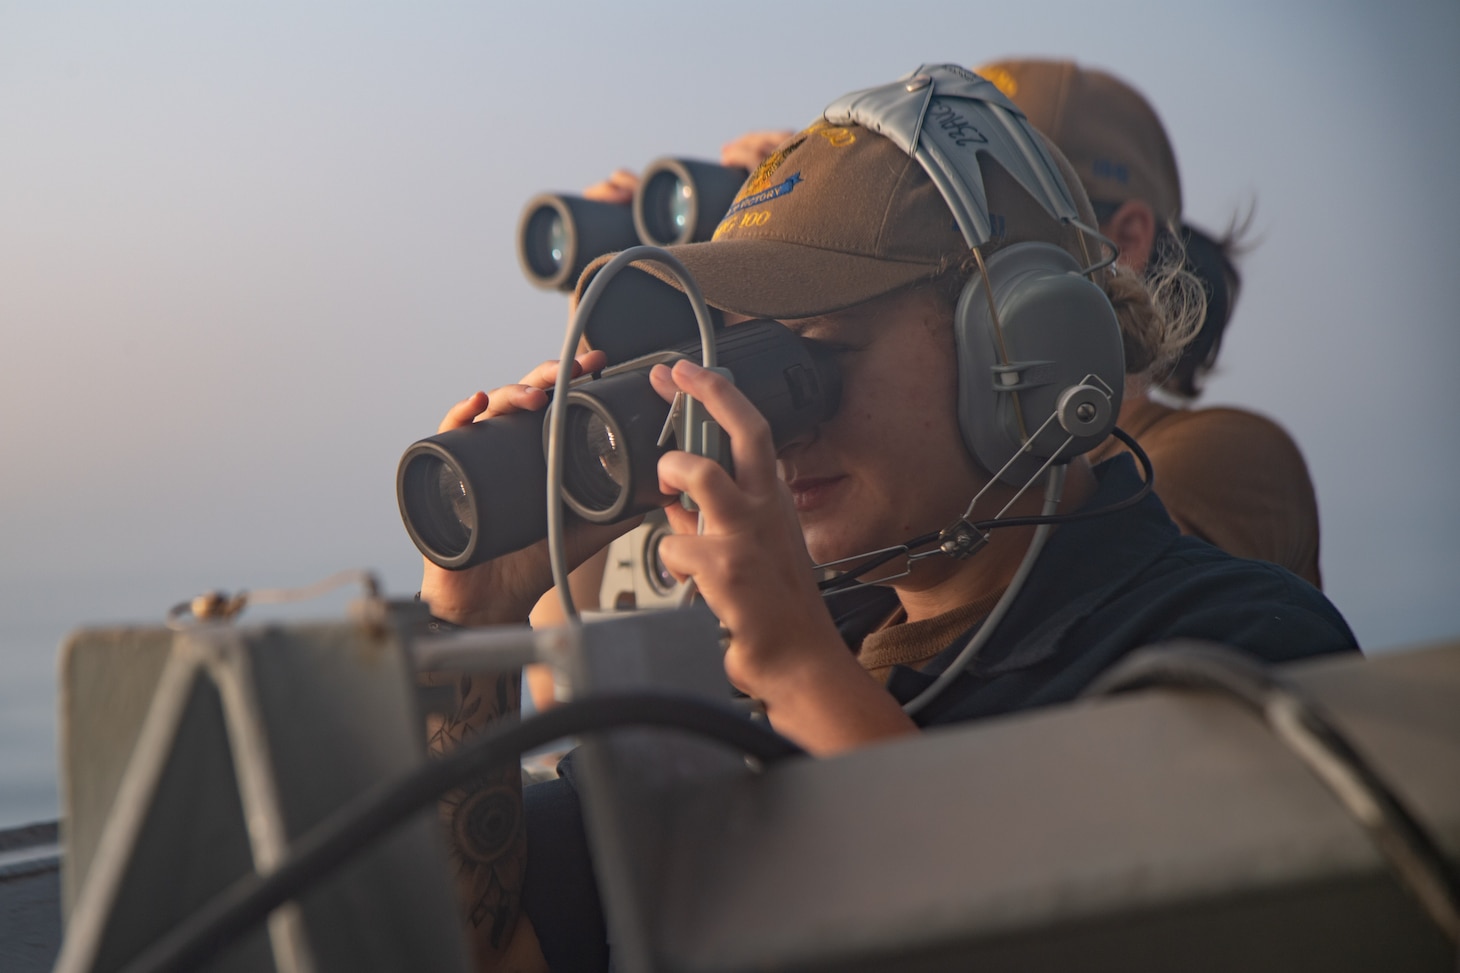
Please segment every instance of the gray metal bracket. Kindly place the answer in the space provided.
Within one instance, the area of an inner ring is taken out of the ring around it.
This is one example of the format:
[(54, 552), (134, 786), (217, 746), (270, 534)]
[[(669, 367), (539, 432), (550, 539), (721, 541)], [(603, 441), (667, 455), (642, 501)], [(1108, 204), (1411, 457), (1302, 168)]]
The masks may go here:
[[(290, 841), (375, 784), (404, 774), (425, 759), (423, 723), (416, 703), (414, 669), (405, 649), (415, 614), (402, 607), (386, 618), (334, 624), (247, 628), (209, 622), (176, 632), (150, 629), (82, 631), (63, 648), (66, 779), (84, 779), (96, 753), (127, 762), (112, 793), (93, 787), (79, 806), (68, 792), (67, 844), (83, 850), (68, 872), (68, 881), (77, 883), (57, 972), (115, 970), (202, 903), (251, 870), (267, 873), (287, 854)], [(425, 811), (295, 902), (276, 910), (268, 924), (220, 955), (210, 969), (298, 971), (431, 969), (466, 970), (466, 956), (440, 836), (429, 811)], [(143, 672), (156, 674), (154, 682), (111, 678), (127, 668), (131, 649), (140, 649)], [(102, 701), (121, 690), (126, 705), (87, 711), (77, 700)]]

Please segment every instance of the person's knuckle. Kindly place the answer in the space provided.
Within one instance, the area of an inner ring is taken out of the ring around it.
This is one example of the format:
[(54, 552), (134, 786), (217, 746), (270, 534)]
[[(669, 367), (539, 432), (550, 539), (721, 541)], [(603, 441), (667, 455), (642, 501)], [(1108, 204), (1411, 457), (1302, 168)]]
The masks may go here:
[(719, 394), (724, 394), (735, 387), (727, 376), (716, 370), (707, 368), (702, 371), (703, 380), (707, 388)]
[[(721, 468), (715, 463), (708, 461), (702, 462), (685, 462), (684, 480), (691, 495), (700, 495), (709, 491), (715, 484), (721, 474)], [(689, 460), (688, 454), (680, 454)]]

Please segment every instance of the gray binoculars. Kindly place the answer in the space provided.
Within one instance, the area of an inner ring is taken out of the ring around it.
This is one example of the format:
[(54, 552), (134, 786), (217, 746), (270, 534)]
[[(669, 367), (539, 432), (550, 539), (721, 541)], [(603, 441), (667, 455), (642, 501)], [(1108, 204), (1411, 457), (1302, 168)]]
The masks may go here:
[(664, 157), (648, 165), (631, 205), (599, 202), (574, 195), (541, 194), (528, 201), (518, 226), (518, 256), (525, 275), (536, 287), (571, 292), (583, 270), (597, 257), (638, 245), (667, 246), (709, 240), (748, 174), (748, 170), (695, 160)]
[[(531, 544), (547, 536), (547, 412), (510, 413), (420, 440), (407, 449), (398, 467), (397, 490), (401, 515), (413, 542), (434, 563), (450, 569), (466, 568)], [(646, 355), (579, 379), (570, 386), (566, 404), (562, 501), (573, 516), (595, 523), (614, 523), (651, 510), (667, 502), (658, 489), (657, 461), (672, 445), (662, 435), (671, 407), (653, 388), (648, 375), (653, 365), (701, 357), (697, 339), (674, 349)], [(779, 322), (759, 319), (722, 330), (716, 340), (720, 365), (766, 418), (777, 447), (806, 434), (837, 411), (841, 385), (836, 349), (798, 336)]]

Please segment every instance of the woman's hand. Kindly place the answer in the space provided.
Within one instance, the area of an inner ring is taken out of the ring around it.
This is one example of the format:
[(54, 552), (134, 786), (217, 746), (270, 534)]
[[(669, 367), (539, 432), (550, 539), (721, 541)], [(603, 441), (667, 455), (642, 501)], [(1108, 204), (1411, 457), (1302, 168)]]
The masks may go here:
[[(446, 570), (425, 559), (421, 595), (438, 618), (464, 625), (512, 624), (526, 622), (534, 603), (553, 585), (546, 541), (463, 570)], [(558, 375), (558, 361), (546, 361), (531, 371), (520, 383), (504, 386), (489, 393), (478, 392), (453, 406), (439, 425), (438, 433), (517, 411), (535, 411), (545, 408), (549, 400), (546, 390), (552, 387)], [(570, 569), (637, 524), (636, 519), (612, 525), (570, 524), (565, 537)], [(602, 369), (607, 361), (601, 350), (580, 354), (572, 365), (574, 377)]]
[(760, 130), (746, 133), (723, 145), (721, 151), (721, 165), (744, 168), (752, 172), (782, 144), (795, 133), (788, 130)]
[(662, 492), (687, 492), (699, 507), (704, 533), (697, 533), (697, 515), (675, 504), (666, 509), (676, 534), (661, 541), (659, 552), (665, 566), (679, 578), (690, 577), (730, 635), (724, 664), (731, 683), (762, 702), (776, 728), (812, 751), (831, 752), (915, 728), (893, 699), (865, 673), (840, 637), (818, 591), (790, 493), (779, 478), (771, 433), (765, 418), (726, 378), (683, 360), (672, 369), (658, 365), (650, 375), (657, 392), (669, 398), (680, 390), (699, 400), (730, 437), (734, 476), (712, 460), (675, 450), (662, 457), (658, 469)]
[(628, 169), (619, 168), (605, 180), (587, 187), (582, 194), (584, 198), (595, 201), (619, 204), (627, 204), (632, 203), (640, 181), (638, 175)]
[(769, 426), (759, 411), (724, 378), (685, 361), (672, 369), (660, 365), (650, 374), (657, 391), (670, 397), (681, 390), (702, 402), (730, 437), (734, 477), (715, 461), (676, 450), (665, 455), (658, 464), (660, 488), (665, 493), (686, 492), (695, 500), (704, 519), (704, 534), (697, 535), (697, 515), (674, 503), (666, 510), (676, 534), (663, 540), (659, 551), (666, 567), (678, 577), (694, 576), (698, 589), (732, 635), (725, 668), (735, 686), (759, 697), (786, 669), (802, 662), (805, 653), (789, 651), (791, 644), (805, 643), (847, 654), (815, 587), (811, 559), (806, 549), (789, 492), (779, 479)]

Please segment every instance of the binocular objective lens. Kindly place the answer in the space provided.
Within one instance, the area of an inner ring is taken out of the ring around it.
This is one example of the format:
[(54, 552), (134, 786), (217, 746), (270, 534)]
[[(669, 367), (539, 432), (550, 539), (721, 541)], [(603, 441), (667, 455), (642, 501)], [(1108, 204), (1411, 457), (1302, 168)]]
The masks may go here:
[(562, 216), (553, 208), (545, 206), (536, 211), (530, 219), (525, 236), (528, 260), (534, 272), (544, 277), (551, 277), (559, 271), (568, 257), (569, 241), (568, 232)]
[(453, 530), (459, 530), (463, 536), (468, 536), (475, 528), (475, 520), (464, 482), (456, 472), (443, 463), (436, 479), (438, 495), (443, 509), (448, 515), (447, 521)]
[(477, 528), (476, 518), (466, 485), (458, 471), (450, 464), (435, 456), (421, 455), (413, 459), (408, 470), (408, 495), (420, 498), (411, 516), (427, 545), (440, 555), (453, 558), (466, 550)]
[(555, 215), (551, 221), (548, 230), (548, 250), (554, 264), (560, 266), (566, 259), (568, 247), (567, 234), (563, 221), (560, 217)]
[(595, 510), (608, 510), (629, 486), (629, 463), (627, 452), (615, 430), (596, 412), (589, 408), (575, 404), (570, 406), (566, 419), (567, 437), (565, 488), (583, 506)]
[(661, 169), (650, 176), (642, 187), (640, 199), (636, 200), (637, 217), (642, 221), (639, 226), (642, 243), (665, 246), (691, 242), (695, 205), (695, 190), (693, 184), (672, 171)]
[(681, 180), (675, 179), (669, 191), (668, 206), (668, 213), (670, 220), (677, 231), (682, 232), (689, 222), (692, 199), (692, 189)]

